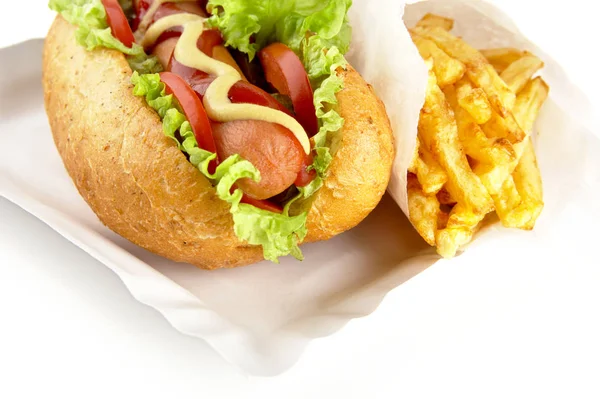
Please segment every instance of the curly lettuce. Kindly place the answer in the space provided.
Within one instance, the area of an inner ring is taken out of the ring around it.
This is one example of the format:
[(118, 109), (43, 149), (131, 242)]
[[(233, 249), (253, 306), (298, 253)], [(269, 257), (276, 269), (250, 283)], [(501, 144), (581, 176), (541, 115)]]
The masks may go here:
[(106, 12), (101, 0), (49, 0), (49, 8), (59, 13), (70, 23), (78, 27), (75, 33), (77, 43), (90, 51), (100, 47), (117, 50), (129, 56), (127, 58), (132, 69), (141, 73), (151, 73), (160, 72), (163, 68), (155, 57), (148, 56), (140, 45), (136, 44), (129, 48), (113, 36), (107, 21)]
[(337, 47), (343, 53), (347, 52), (350, 42), (351, 30), (347, 17), (347, 12), (352, 3), (352, 0), (208, 0), (207, 9), (212, 15), (209, 22), (212, 26), (218, 27), (226, 40), (226, 44), (248, 54), (251, 61), (258, 50), (273, 42), (280, 42), (285, 44), (293, 50), (299, 52), (307, 32), (317, 35), (326, 42), (327, 47)]
[(322, 185), (322, 181), (332, 160), (328, 145), (327, 137), (329, 132), (339, 131), (343, 127), (344, 119), (331, 107), (337, 103), (336, 95), (343, 87), (343, 79), (335, 73), (340, 68), (344, 68), (347, 62), (343, 55), (337, 47), (326, 48), (326, 42), (317, 35), (307, 38), (302, 48), (302, 60), (310, 80), (316, 88), (314, 92), (314, 103), (320, 128), (318, 133), (313, 137), (314, 143), (314, 159), (312, 167), (317, 173), (317, 178), (308, 186), (301, 190), (305, 197), (309, 197)]
[[(239, 189), (231, 190), (236, 181), (243, 178), (250, 178), (256, 181), (260, 180), (260, 172), (248, 161), (243, 159), (238, 155), (233, 155), (220, 163), (213, 175), (208, 171), (209, 164), (217, 155), (199, 147), (189, 122), (178, 108), (172, 94), (166, 95), (165, 85), (161, 82), (158, 74), (141, 74), (134, 72), (131, 81), (134, 86), (133, 95), (145, 97), (146, 101), (161, 117), (165, 135), (175, 141), (180, 150), (188, 154), (191, 163), (206, 177), (212, 181), (216, 188), (217, 196), (231, 205), (230, 211), (233, 217), (235, 232), (238, 238), (251, 244), (262, 246), (264, 258), (278, 264), (278, 257), (291, 255), (300, 260), (304, 259), (298, 245), (307, 237), (306, 213), (295, 216), (289, 214), (287, 205), (281, 214), (259, 209), (250, 205), (241, 203), (243, 192)], [(175, 134), (179, 131), (179, 137)]]
[(345, 68), (346, 62), (344, 54), (348, 51), (351, 37), (351, 28), (346, 14), (353, 1), (346, 0), (208, 0), (207, 7), (212, 14), (209, 20), (210, 25), (218, 28), (224, 36), (227, 45), (246, 53), (251, 61), (261, 48), (273, 42), (283, 42), (296, 53), (302, 61), (314, 89), (314, 102), (320, 130), (314, 137), (314, 161), (312, 167), (317, 173), (317, 177), (306, 187), (299, 189), (303, 197), (307, 198), (316, 192), (321, 186), (332, 159), (328, 144), (328, 134), (339, 130), (343, 127), (344, 119), (331, 107), (337, 103), (336, 95), (343, 87), (343, 81), (335, 72), (340, 68)]

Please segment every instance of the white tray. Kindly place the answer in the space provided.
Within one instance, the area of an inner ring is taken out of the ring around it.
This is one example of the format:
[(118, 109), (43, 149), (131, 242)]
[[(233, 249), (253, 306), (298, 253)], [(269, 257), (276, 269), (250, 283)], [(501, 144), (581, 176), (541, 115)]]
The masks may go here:
[[(0, 194), (42, 220), (65, 237), (105, 264), (118, 275), (135, 298), (159, 311), (180, 332), (206, 340), (226, 359), (252, 375), (277, 375), (293, 365), (311, 340), (333, 334), (352, 319), (372, 313), (388, 292), (439, 260), (413, 230), (398, 206), (387, 195), (376, 210), (359, 227), (330, 241), (302, 246), (306, 256), (304, 263), (285, 258), (280, 266), (266, 262), (240, 269), (209, 272), (187, 265), (173, 263), (149, 253), (123, 239), (102, 226), (77, 192), (65, 171), (53, 143), (44, 110), (40, 79), (42, 40), (33, 40), (0, 51), (0, 184)], [(552, 87), (551, 97), (540, 118), (538, 126), (544, 133), (538, 141), (539, 160), (545, 180), (546, 208), (534, 233), (489, 229), (466, 253), (451, 261), (439, 262), (444, 266), (485, 262), (491, 254), (510, 259), (510, 242), (530, 245), (532, 252), (554, 247), (566, 238), (575, 239), (576, 235), (565, 227), (574, 223), (567, 208), (597, 209), (594, 202), (600, 182), (599, 143), (579, 121), (589, 107), (578, 90), (569, 85), (560, 67), (546, 59), (550, 74), (546, 77)], [(588, 212), (588, 223), (600, 220), (597, 210)]]
[[(417, 248), (425, 249), (424, 243), (412, 229), (398, 207), (387, 196), (378, 209), (359, 227), (328, 242), (303, 246), (306, 257), (304, 263), (285, 258), (279, 266), (268, 262), (238, 269), (207, 272), (188, 265), (171, 262), (150, 253), (117, 236), (102, 225), (78, 194), (66, 172), (54, 146), (44, 110), (41, 83), (41, 60), (42, 40), (33, 40), (1, 51), (0, 96), (13, 98), (2, 107), (0, 178), (0, 194), (34, 215), (117, 273), (135, 298), (161, 312), (174, 327), (185, 334), (203, 338), (228, 360), (251, 374), (267, 375), (282, 372), (296, 362), (309, 340), (334, 333), (352, 318), (366, 315), (373, 311), (387, 291), (423, 270), (435, 258), (406, 260), (407, 254), (414, 255)], [(384, 236), (378, 234), (382, 228), (387, 232)]]

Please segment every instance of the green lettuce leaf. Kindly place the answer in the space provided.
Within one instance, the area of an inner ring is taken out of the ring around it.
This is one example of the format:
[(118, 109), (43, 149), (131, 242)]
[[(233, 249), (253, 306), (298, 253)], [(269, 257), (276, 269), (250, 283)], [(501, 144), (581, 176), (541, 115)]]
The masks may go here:
[(128, 60), (132, 69), (141, 73), (152, 73), (159, 72), (162, 68), (156, 57), (148, 57), (140, 45), (134, 44), (130, 49), (113, 36), (110, 28), (107, 23), (106, 12), (101, 0), (49, 0), (49, 8), (60, 13), (67, 21), (77, 27), (75, 35), (78, 43), (90, 51), (100, 47), (117, 50), (129, 56)]
[[(161, 72), (164, 70), (160, 62), (156, 56), (149, 56), (143, 51), (141, 51), (137, 54), (128, 56), (127, 59), (130, 66), (133, 71), (136, 71), (141, 74), (149, 74)], [(135, 44), (134, 47), (138, 47), (141, 49), (142, 47)]]
[(352, 0), (208, 0), (207, 9), (213, 14), (209, 21), (211, 25), (219, 28), (226, 40), (226, 44), (248, 54), (251, 61), (259, 49), (275, 41), (284, 43), (298, 53), (307, 32), (319, 36), (327, 42), (328, 47), (337, 46), (344, 54), (348, 49), (351, 34), (351, 30), (347, 18), (347, 12), (352, 3)]
[[(340, 130), (343, 126), (344, 120), (331, 106), (337, 104), (336, 94), (343, 88), (343, 79), (335, 72), (340, 68), (345, 68), (347, 62), (338, 48), (334, 46), (329, 48), (323, 39), (318, 36), (312, 36), (307, 38), (303, 47), (301, 59), (312, 83), (316, 87), (313, 99), (320, 128), (318, 133), (313, 137), (315, 154), (312, 167), (316, 170), (319, 180), (323, 179), (332, 160), (328, 144), (328, 133)], [(317, 190), (311, 191), (307, 190), (306, 194), (311, 194)]]
[[(174, 97), (167, 94), (158, 74), (148, 74), (144, 75), (134, 72), (131, 81), (134, 86), (133, 93), (137, 96), (144, 96), (147, 102), (161, 117), (165, 135), (175, 141), (180, 149), (190, 156), (190, 162), (199, 169), (201, 173), (214, 183), (218, 197), (230, 204), (234, 223), (234, 230), (238, 238), (251, 244), (262, 246), (264, 258), (276, 263), (281, 256), (291, 255), (300, 260), (304, 259), (298, 245), (306, 238), (306, 213), (291, 217), (288, 212), (291, 201), (287, 204), (282, 214), (266, 211), (247, 204), (240, 203), (243, 194), (240, 189), (231, 190), (236, 181), (242, 178), (250, 178), (256, 181), (260, 180), (260, 173), (251, 163), (234, 154), (219, 164), (213, 175), (208, 171), (209, 164), (217, 155), (199, 148), (191, 127), (183, 114), (178, 108)], [(178, 131), (180, 139), (175, 135)]]

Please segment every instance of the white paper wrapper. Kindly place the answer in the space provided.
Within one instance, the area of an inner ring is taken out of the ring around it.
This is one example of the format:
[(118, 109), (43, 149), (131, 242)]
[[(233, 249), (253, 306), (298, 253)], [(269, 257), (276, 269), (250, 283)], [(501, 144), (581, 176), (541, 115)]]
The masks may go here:
[[(538, 158), (548, 156), (547, 145), (558, 146), (564, 131), (553, 123), (546, 123), (556, 108), (567, 112), (582, 126), (591, 129), (594, 124), (590, 103), (578, 89), (570, 85), (568, 78), (558, 64), (541, 49), (522, 35), (512, 20), (490, 1), (472, 0), (415, 0), (406, 2), (393, 0), (355, 0), (350, 13), (353, 29), (352, 45), (348, 59), (373, 86), (386, 105), (396, 137), (396, 158), (388, 191), (405, 214), (409, 216), (407, 193), (406, 172), (414, 154), (420, 109), (423, 103), (427, 81), (427, 69), (412, 41), (406, 27), (412, 27), (426, 14), (430, 12), (455, 19), (455, 24), (452, 33), (463, 38), (467, 43), (476, 48), (513, 47), (530, 51), (540, 57), (546, 64), (541, 74), (550, 86), (550, 98), (542, 109), (540, 117), (532, 135), (538, 152)], [(541, 163), (547, 199), (552, 203), (552, 190), (554, 170), (549, 170), (550, 165)], [(490, 229), (484, 229), (475, 238), (481, 241)], [(546, 209), (544, 218), (552, 218), (552, 209)], [(543, 131), (543, 138), (540, 144), (537, 135)], [(575, 158), (568, 162), (580, 163)]]
[(295, 363), (306, 346), (312, 339), (332, 334), (353, 318), (367, 315), (375, 309), (387, 292), (423, 270), (436, 260), (393, 201), (387, 196), (376, 211), (357, 228), (330, 241), (303, 246), (305, 261), (300, 263), (291, 258), (283, 259), (280, 265), (267, 262), (234, 270), (204, 271), (189, 265), (175, 263), (154, 255), (128, 242), (103, 226), (76, 191), (54, 146), (44, 110), (41, 83), (41, 60), (42, 40), (36, 40), (0, 51), (0, 96), (2, 100), (0, 133), (0, 194), (36, 216), (118, 274), (135, 298), (161, 312), (176, 329), (186, 334), (204, 339), (229, 361), (248, 373), (255, 375), (271, 375), (281, 373)]
[(404, 2), (391, 0), (372, 1), (366, 0), (355, 0), (350, 10), (350, 15), (353, 31), (351, 48), (347, 56), (349, 61), (373, 87), (385, 104), (395, 136), (396, 156), (388, 191), (407, 216), (409, 214), (407, 202), (407, 170), (414, 154), (419, 116), (424, 99), (428, 73), (425, 65), (402, 22), (404, 11)]
[[(398, 154), (390, 193), (368, 219), (355, 229), (330, 241), (303, 246), (307, 260), (301, 263), (286, 258), (280, 266), (266, 262), (240, 269), (206, 272), (187, 265), (179, 265), (153, 255), (131, 244), (102, 226), (74, 188), (53, 145), (44, 110), (40, 81), (42, 41), (32, 41), (0, 51), (0, 194), (38, 217), (68, 239), (104, 263), (118, 275), (136, 299), (160, 311), (176, 329), (186, 334), (204, 339), (228, 360), (249, 374), (260, 375), (279, 374), (294, 364), (311, 339), (332, 334), (352, 319), (371, 314), (387, 293), (438, 260), (406, 220), (404, 181), (408, 154), (412, 153), (418, 114), (424, 94), (424, 67), (402, 24), (403, 2), (390, 0), (355, 0), (351, 14), (355, 37), (350, 60), (373, 85), (385, 102), (397, 135)], [(546, 207), (534, 233), (491, 229), (480, 236), (467, 252), (450, 261), (442, 261), (448, 267), (463, 262), (481, 263), (499, 248), (504, 250), (516, 239), (537, 248), (563, 241), (563, 234), (572, 240), (579, 226), (569, 209), (588, 209), (588, 223), (600, 222), (595, 206), (600, 180), (599, 143), (584, 126), (591, 126), (591, 108), (579, 91), (571, 85), (559, 66), (512, 29), (504, 31), (466, 4), (486, 8), (494, 19), (510, 28), (510, 20), (484, 2), (438, 2), (411, 5), (405, 14), (409, 24), (427, 11), (443, 12), (444, 4), (452, 4), (448, 14), (457, 20), (456, 29), (478, 45), (512, 44), (532, 50), (546, 61), (544, 76), (551, 86), (551, 96), (539, 118), (538, 156), (545, 183)], [(478, 32), (473, 26), (486, 28)]]

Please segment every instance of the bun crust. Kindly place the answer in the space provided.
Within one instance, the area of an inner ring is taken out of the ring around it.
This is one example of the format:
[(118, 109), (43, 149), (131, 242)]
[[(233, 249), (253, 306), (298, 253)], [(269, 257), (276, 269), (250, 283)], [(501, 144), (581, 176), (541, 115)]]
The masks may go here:
[[(130, 241), (152, 252), (175, 261), (188, 263), (207, 269), (243, 266), (263, 260), (262, 248), (241, 242), (234, 234), (233, 223), (228, 204), (219, 199), (209, 181), (191, 164), (173, 142), (164, 136), (159, 116), (146, 104), (144, 99), (133, 95), (130, 80), (132, 72), (124, 56), (117, 51), (102, 49), (88, 51), (74, 41), (75, 28), (58, 15), (46, 39), (43, 60), (43, 82), (46, 110), (56, 146), (67, 170), (79, 192), (104, 225)], [(392, 132), (384, 106), (356, 71), (350, 67), (342, 72), (345, 87), (338, 95), (337, 110), (345, 120), (344, 128), (333, 135), (334, 157), (323, 187), (310, 200), (296, 207), (295, 211), (308, 210), (308, 236), (305, 242), (326, 240), (355, 226), (363, 220), (381, 200), (389, 180), (394, 153)]]

